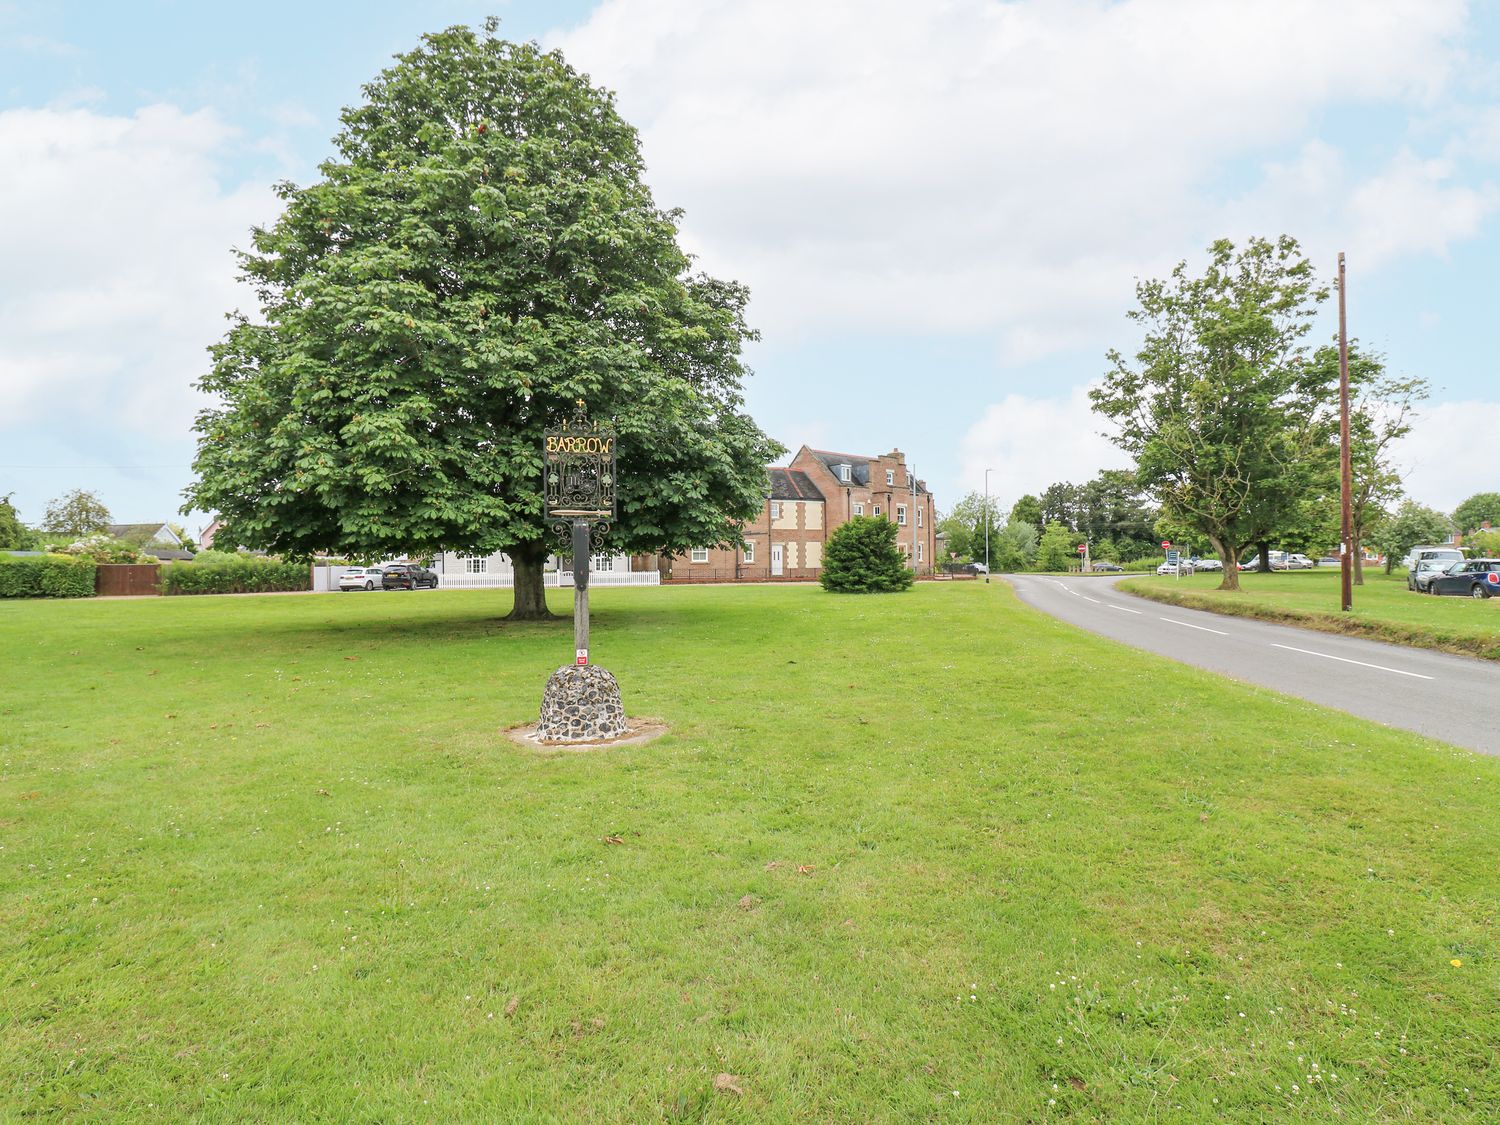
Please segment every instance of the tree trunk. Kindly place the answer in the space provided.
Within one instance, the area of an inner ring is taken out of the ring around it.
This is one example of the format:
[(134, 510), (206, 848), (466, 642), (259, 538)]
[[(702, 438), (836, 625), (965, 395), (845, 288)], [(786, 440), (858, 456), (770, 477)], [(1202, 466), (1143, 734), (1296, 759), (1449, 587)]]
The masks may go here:
[(1361, 538), (1356, 530), (1351, 544), (1353, 569), (1353, 584), (1360, 586), (1364, 585), (1363, 574)]
[(512, 610), (505, 620), (518, 621), (548, 620), (553, 618), (546, 604), (543, 569), (547, 556), (545, 548), (539, 544), (527, 546), (511, 553), (514, 575), (514, 602)]
[(1269, 541), (1261, 540), (1256, 543), (1259, 565), (1259, 573), (1269, 573), (1271, 570)]
[(1223, 591), (1238, 592), (1240, 588), (1239, 581), (1238, 552), (1232, 545), (1210, 534), (1209, 541), (1223, 565), (1221, 583), (1217, 590)]

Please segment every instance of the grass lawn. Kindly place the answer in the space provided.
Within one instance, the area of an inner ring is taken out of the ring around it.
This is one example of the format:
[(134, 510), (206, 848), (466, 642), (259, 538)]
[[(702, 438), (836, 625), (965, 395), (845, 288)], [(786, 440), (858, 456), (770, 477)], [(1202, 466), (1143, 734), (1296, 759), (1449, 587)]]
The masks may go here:
[(1333, 632), (1345, 633), (1500, 660), (1500, 598), (1478, 601), (1465, 597), (1432, 597), (1407, 590), (1404, 570), (1387, 576), (1377, 567), (1365, 571), (1365, 585), (1353, 587), (1353, 609), (1347, 614), (1340, 612), (1340, 583), (1337, 568), (1297, 572), (1241, 573), (1241, 593), (1226, 593), (1216, 590), (1223, 576), (1206, 572), (1179, 579), (1155, 576), (1127, 580), (1123, 588), (1161, 601), (1212, 611), (1294, 623)]
[(1500, 763), (1232, 683), (1089, 636), (1021, 606), (1004, 584), (952, 583), (887, 597), (833, 597), (814, 587), (598, 589), (593, 651), (620, 678), (630, 713), (666, 718), (673, 732), (649, 746), (543, 757), (502, 739), (499, 728), (534, 718), (544, 680), (571, 647), (571, 624), (503, 626), (507, 591), (0, 604), (0, 1060), (0, 1118), (237, 1121), (1494, 1121), (1500, 1109), (1500, 959), (1495, 956)]

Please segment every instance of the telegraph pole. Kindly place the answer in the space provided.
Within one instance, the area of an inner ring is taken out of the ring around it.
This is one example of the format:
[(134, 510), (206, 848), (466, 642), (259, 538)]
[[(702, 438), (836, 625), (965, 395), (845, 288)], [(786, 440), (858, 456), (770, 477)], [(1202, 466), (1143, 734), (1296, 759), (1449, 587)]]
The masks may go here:
[(1341, 611), (1352, 611), (1353, 540), (1352, 533), (1352, 467), (1350, 421), (1345, 255), (1339, 251), (1338, 259), (1340, 423), (1341, 517)]

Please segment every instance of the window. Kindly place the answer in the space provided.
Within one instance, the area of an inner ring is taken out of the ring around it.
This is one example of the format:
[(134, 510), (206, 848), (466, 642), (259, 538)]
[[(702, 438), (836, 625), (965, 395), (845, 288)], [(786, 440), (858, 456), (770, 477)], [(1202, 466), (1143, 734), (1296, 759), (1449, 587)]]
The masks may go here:
[(746, 541), (743, 550), (743, 561), (747, 564), (753, 564), (755, 561), (755, 543), (752, 541)]
[(895, 474), (893, 469), (886, 469), (886, 484), (889, 486), (893, 486), (895, 482)]
[(840, 464), (838, 467), (839, 480), (846, 483), (851, 481), (851, 466), (847, 464)]
[(770, 517), (773, 521), (781, 519), (781, 511), (782, 507), (780, 502), (772, 501), (770, 505)]
[(855, 503), (853, 506), (853, 514), (856, 516), (863, 516), (865, 513), (865, 505), (862, 503)]
[(896, 505), (896, 521), (898, 525), (904, 526), (907, 521), (907, 509), (906, 505)]
[(590, 559), (590, 569), (594, 572), (614, 571), (615, 557), (612, 555), (593, 555)]
[(919, 504), (916, 510), (916, 524), (918, 528), (923, 528), (923, 510)]
[(916, 559), (918, 563), (923, 562), (923, 544), (919, 541), (916, 546)]
[(877, 504), (873, 506), (872, 512), (873, 516), (877, 517), (881, 515), (881, 506)]
[(464, 565), (464, 572), (472, 574), (486, 573), (488, 560), (486, 556), (471, 555), (460, 553), (456, 556)]
[(692, 548), (690, 557), (692, 563), (707, 563), (709, 553), (707, 548)]

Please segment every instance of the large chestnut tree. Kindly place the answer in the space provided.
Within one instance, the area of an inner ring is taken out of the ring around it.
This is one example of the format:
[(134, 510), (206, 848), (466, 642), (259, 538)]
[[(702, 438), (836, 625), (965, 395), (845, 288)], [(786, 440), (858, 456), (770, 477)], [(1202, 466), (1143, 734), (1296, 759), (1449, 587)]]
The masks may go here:
[(619, 515), (604, 549), (671, 552), (739, 541), (739, 526), (763, 504), (766, 464), (782, 451), (743, 410), (746, 288), (696, 272), (677, 241), (677, 213), (659, 209), (645, 183), (637, 133), (616, 111), (612, 96), (569, 67), (559, 53), (502, 40), (490, 20), (481, 33), (459, 26), (429, 36), (364, 87), (364, 102), (343, 112), (334, 155), (311, 186), (278, 185), (286, 210), (272, 227), (256, 230), (240, 264), (259, 297), (259, 316), (236, 315), (199, 386), (217, 400), (197, 420), (196, 482), (186, 492), (188, 507), (220, 513), (231, 542), (289, 553), (331, 550), (362, 556), (454, 550), (509, 553), (516, 567), (514, 618), (547, 615), (541, 567), (559, 543), (543, 520), (541, 435), (584, 401), (590, 414), (619, 428)]

